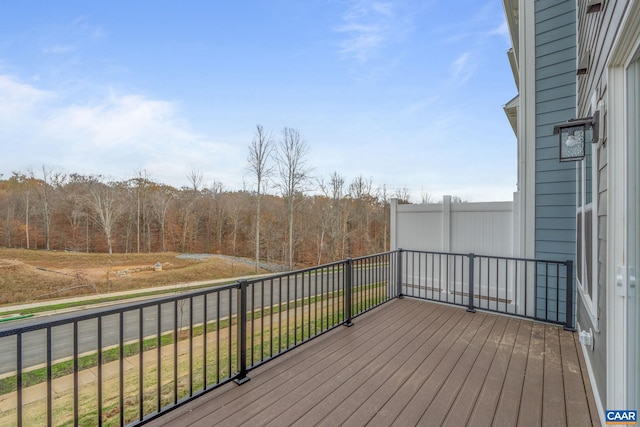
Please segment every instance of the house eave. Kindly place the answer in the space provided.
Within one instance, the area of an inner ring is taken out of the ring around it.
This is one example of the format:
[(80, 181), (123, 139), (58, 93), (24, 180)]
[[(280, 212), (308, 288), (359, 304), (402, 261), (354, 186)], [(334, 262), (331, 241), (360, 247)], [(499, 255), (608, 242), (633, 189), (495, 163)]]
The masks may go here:
[(503, 5), (508, 28), (510, 37), (514, 51), (516, 62), (519, 55), (519, 0), (503, 0)]
[(503, 108), (516, 137), (518, 135), (517, 131), (518, 127), (518, 111), (520, 103), (519, 95), (517, 95), (506, 104)]

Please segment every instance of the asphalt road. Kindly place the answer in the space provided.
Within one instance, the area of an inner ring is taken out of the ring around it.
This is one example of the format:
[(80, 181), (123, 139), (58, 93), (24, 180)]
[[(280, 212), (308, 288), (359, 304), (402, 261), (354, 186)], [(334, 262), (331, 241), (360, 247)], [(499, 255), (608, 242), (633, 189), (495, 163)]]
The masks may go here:
[[(205, 296), (189, 297), (187, 291), (184, 296), (162, 298), (162, 302), (156, 303), (141, 310), (138, 306), (145, 303), (121, 304), (97, 309), (19, 320), (0, 326), (0, 332), (22, 328), (33, 329), (22, 333), (22, 369), (47, 363), (47, 329), (43, 324), (60, 321), (66, 323), (51, 328), (51, 360), (56, 361), (74, 356), (74, 323), (78, 326), (78, 354), (94, 352), (98, 350), (98, 336), (101, 335), (102, 349), (139, 339), (142, 330), (142, 337), (158, 336), (158, 312), (160, 311), (160, 331), (164, 333), (189, 326), (191, 316), (195, 325), (202, 324), (205, 316)], [(248, 299), (248, 309), (270, 306), (343, 288), (343, 270), (327, 270), (311, 274), (300, 274), (279, 279), (265, 279), (247, 287)], [(207, 322), (213, 322), (235, 314), (237, 307), (236, 297), (238, 292), (236, 288), (221, 287), (213, 290), (206, 296), (206, 312)], [(0, 375), (15, 371), (17, 367), (17, 339), (15, 335), (0, 338)], [(354, 274), (354, 282), (359, 282), (364, 279), (362, 274)], [(101, 314), (114, 309), (120, 309), (119, 313), (108, 315)], [(79, 316), (89, 316), (88, 320), (73, 321)], [(98, 318), (101, 318), (101, 331), (98, 330)], [(123, 334), (121, 339), (120, 332), (121, 317)]]

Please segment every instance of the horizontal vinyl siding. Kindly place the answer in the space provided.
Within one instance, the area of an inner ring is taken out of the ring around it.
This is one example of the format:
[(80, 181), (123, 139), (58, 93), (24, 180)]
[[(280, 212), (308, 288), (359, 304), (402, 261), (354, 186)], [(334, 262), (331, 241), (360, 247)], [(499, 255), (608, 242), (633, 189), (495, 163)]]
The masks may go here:
[(565, 218), (567, 217), (559, 218), (552, 218), (543, 218), (537, 219), (537, 223), (540, 225), (540, 229), (545, 231), (562, 230), (571, 230), (571, 226), (575, 231), (575, 217), (571, 218)]
[(539, 102), (543, 102), (555, 99), (556, 98), (571, 97), (575, 97), (575, 82), (571, 82), (569, 78), (569, 83), (562, 86), (557, 86), (557, 81), (552, 89), (543, 89), (540, 87), (537, 88), (537, 98)]
[(570, 230), (564, 229), (553, 230), (545, 229), (538, 233), (539, 237), (545, 241), (550, 242), (564, 242), (571, 241), (574, 237), (574, 232)]
[(540, 173), (548, 171), (566, 170), (572, 172), (575, 177), (575, 164), (571, 162), (564, 163), (560, 169), (557, 165), (558, 161), (559, 151), (557, 147), (553, 147), (552, 149), (545, 150), (541, 150), (540, 154), (549, 156), (551, 157), (539, 159), (539, 168), (538, 172)]
[(537, 0), (536, 11), (536, 15), (535, 22), (538, 23), (545, 21), (551, 20), (555, 18), (559, 15), (567, 14), (571, 14), (575, 12), (575, 7), (572, 1), (568, 0), (562, 1), (543, 1)]
[[(558, 159), (558, 137), (552, 133), (554, 125), (575, 117), (576, 94), (576, 42), (575, 3), (570, 0), (561, 1), (553, 0), (537, 0), (535, 6), (536, 20), (536, 171), (535, 175), (536, 187), (536, 255), (554, 253), (562, 254), (562, 260), (573, 259), (575, 255), (575, 166), (571, 163), (560, 163)], [(552, 236), (557, 229), (564, 229), (562, 240)], [(570, 228), (555, 226), (556, 222)]]
[[(576, 117), (576, 41), (575, 2), (568, 0), (563, 1), (551, 0), (537, 0), (535, 4), (536, 24), (536, 113), (535, 218), (535, 256), (539, 259), (562, 260), (575, 260), (575, 165), (559, 162), (558, 137), (553, 134), (553, 126), (557, 124)], [(563, 282), (560, 291), (564, 299)], [(562, 307), (560, 315), (565, 315)]]
[[(564, 182), (542, 183), (536, 184), (536, 198), (540, 195), (561, 193), (566, 194), (568, 193), (575, 194), (575, 182), (573, 181), (569, 182), (568, 180)], [(575, 224), (575, 214), (573, 218)]]

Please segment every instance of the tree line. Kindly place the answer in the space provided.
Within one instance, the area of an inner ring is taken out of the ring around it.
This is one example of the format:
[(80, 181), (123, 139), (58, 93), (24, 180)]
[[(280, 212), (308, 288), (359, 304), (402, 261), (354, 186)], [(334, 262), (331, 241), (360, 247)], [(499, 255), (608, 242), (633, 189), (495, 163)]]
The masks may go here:
[[(248, 148), (247, 168), (252, 184), (252, 190), (227, 190), (221, 182), (204, 183), (202, 172), (194, 169), (186, 175), (188, 185), (177, 188), (155, 181), (145, 171), (138, 171), (132, 178), (121, 181), (109, 181), (104, 176), (61, 172), (42, 167), (40, 171), (15, 171), (6, 179), (0, 178), (0, 245), (21, 248), (91, 252), (125, 253), (158, 252), (216, 253), (253, 258), (262, 262), (282, 263), (289, 267), (319, 264), (345, 258), (385, 251), (389, 246), (389, 194), (384, 186), (375, 188), (371, 178), (359, 176), (349, 183), (337, 171), (326, 177), (313, 177), (308, 157), (308, 145), (298, 130), (285, 128), (277, 140), (259, 124)], [(401, 190), (392, 196), (408, 201), (407, 190)]]

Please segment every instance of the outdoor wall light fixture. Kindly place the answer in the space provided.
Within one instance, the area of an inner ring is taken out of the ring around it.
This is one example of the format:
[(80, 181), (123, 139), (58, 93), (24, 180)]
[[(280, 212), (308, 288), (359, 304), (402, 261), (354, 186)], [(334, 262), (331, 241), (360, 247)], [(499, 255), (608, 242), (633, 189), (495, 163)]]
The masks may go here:
[[(585, 138), (587, 129), (593, 128), (594, 130), (597, 128), (598, 112), (593, 117), (569, 120), (568, 122), (554, 126), (554, 134), (559, 134), (559, 158), (560, 162), (575, 161), (582, 160), (585, 156)], [(598, 133), (595, 130), (593, 134)]]
[(603, 11), (604, 7), (605, 0), (589, 0), (588, 4), (587, 5), (586, 13), (588, 14)]

